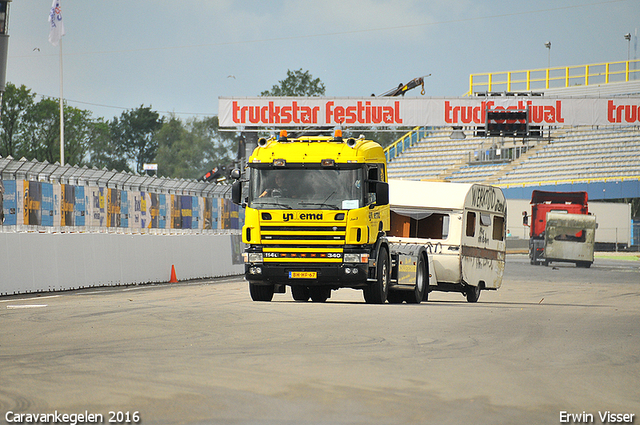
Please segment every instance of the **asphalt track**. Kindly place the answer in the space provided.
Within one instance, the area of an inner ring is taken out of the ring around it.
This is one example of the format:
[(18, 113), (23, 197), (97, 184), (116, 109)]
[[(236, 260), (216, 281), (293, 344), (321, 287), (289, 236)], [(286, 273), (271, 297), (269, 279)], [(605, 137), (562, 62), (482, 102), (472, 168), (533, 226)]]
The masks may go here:
[(0, 298), (0, 423), (15, 423), (16, 414), (83, 413), (103, 415), (102, 424), (121, 411), (122, 424), (136, 412), (144, 424), (563, 424), (560, 412), (593, 414), (594, 423), (601, 423), (597, 412), (613, 412), (640, 415), (640, 262), (598, 258), (590, 270), (567, 265), (531, 266), (524, 255), (508, 255), (504, 281), (501, 290), (482, 293), (478, 304), (468, 304), (460, 294), (432, 293), (429, 302), (418, 305), (366, 305), (361, 292), (346, 289), (335, 292), (327, 303), (295, 303), (289, 294), (276, 294), (273, 303), (252, 303), (242, 278), (131, 287), (92, 289), (52, 294)]

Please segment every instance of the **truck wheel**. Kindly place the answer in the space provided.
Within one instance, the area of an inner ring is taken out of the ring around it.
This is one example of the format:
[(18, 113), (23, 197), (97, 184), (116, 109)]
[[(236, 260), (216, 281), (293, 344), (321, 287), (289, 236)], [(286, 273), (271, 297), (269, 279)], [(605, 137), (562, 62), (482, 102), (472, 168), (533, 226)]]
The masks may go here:
[(426, 265), (424, 259), (421, 255), (418, 261), (416, 272), (416, 282), (414, 291), (407, 294), (407, 298), (406, 299), (407, 303), (419, 303), (423, 300), (428, 282), (427, 281)]
[(313, 302), (326, 302), (326, 301), (330, 296), (330, 291), (332, 291), (328, 288), (320, 287), (310, 287), (312, 288), (308, 288), (310, 297)]
[(539, 265), (539, 263), (536, 257), (536, 252), (534, 251), (532, 252), (530, 252), (530, 264), (533, 265)]
[(260, 285), (249, 283), (250, 294), (253, 301), (262, 301), (269, 302), (272, 300), (274, 293), (274, 285)]
[(480, 296), (481, 289), (479, 285), (478, 286), (474, 286), (468, 285), (470, 286), (467, 286), (466, 294), (466, 298), (469, 303), (473, 303), (477, 302)]
[(383, 304), (387, 300), (389, 277), (388, 256), (386, 248), (381, 247), (378, 254), (377, 265), (377, 278), (375, 283), (371, 284), (363, 290), (366, 303), (375, 304)]
[(296, 301), (300, 301), (305, 302), (309, 300), (310, 294), (309, 287), (304, 286), (300, 286), (294, 285), (296, 286), (291, 286), (291, 290), (293, 299)]

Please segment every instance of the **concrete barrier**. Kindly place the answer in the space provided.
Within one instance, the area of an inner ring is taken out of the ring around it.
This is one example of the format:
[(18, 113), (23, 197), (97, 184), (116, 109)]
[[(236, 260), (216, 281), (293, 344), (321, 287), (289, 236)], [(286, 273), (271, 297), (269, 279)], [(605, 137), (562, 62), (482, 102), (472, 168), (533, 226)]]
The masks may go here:
[(170, 280), (172, 266), (174, 266), (178, 280), (216, 277), (242, 274), (244, 270), (241, 260), (242, 246), (239, 235), (221, 234), (154, 235), (146, 234), (69, 233), (0, 233), (0, 295), (66, 290), (90, 287), (166, 282)]

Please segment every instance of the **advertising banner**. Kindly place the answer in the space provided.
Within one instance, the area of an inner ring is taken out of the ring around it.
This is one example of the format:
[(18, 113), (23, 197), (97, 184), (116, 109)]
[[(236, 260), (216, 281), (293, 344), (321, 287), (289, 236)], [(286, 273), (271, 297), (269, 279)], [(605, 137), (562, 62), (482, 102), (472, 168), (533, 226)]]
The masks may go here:
[(106, 225), (105, 191), (105, 188), (99, 187), (88, 187), (91, 194), (91, 226), (96, 227), (105, 227)]
[(192, 196), (182, 195), (184, 196), (180, 196), (181, 214), (181, 229), (192, 229)]
[(129, 228), (129, 212), (130, 210), (129, 205), (129, 201), (128, 192), (123, 189), (120, 193), (120, 227), (125, 228)]
[(85, 186), (75, 186), (75, 193), (74, 216), (75, 226), (86, 226), (86, 214), (85, 191)]
[(181, 211), (181, 195), (171, 195), (171, 228), (176, 229), (182, 228)]
[(140, 228), (149, 228), (151, 224), (150, 207), (151, 203), (150, 198), (148, 192), (140, 192)]
[(167, 208), (166, 195), (164, 194), (159, 194), (158, 197), (159, 207), (158, 228), (162, 229), (166, 229), (167, 227)]
[(219, 98), (219, 118), (221, 127), (236, 127), (253, 126), (281, 128), (315, 126), (434, 126), (483, 126), (487, 110), (529, 110), (530, 124), (539, 125), (565, 125), (569, 126), (590, 125), (640, 125), (640, 97), (586, 98), (561, 98), (537, 96), (480, 96), (476, 97), (442, 98), (401, 98), (391, 97), (371, 98), (278, 97)]
[(192, 204), (191, 208), (192, 212), (192, 220), (191, 227), (192, 229), (196, 229), (200, 228), (200, 207), (199, 198), (195, 196), (192, 196)]
[[(61, 226), (74, 226), (74, 218), (75, 190), (75, 186), (70, 185), (66, 184), (61, 184)], [(43, 184), (43, 195), (44, 193), (44, 182)], [(43, 210), (44, 213), (44, 207)]]
[(222, 229), (220, 217), (221, 213), (221, 205), (222, 199), (212, 199), (212, 229)]
[(54, 208), (53, 187), (52, 183), (45, 183), (41, 183), (42, 191), (42, 197), (41, 214), (42, 226), (53, 227)]
[(209, 230), (214, 229), (212, 219), (212, 199), (210, 198), (204, 198), (203, 219), (203, 229)]
[(16, 180), (3, 180), (4, 188), (3, 203), (4, 217), (4, 221), (3, 225), (8, 226), (15, 226), (17, 223), (17, 213), (18, 209), (16, 187)]
[(131, 220), (129, 223), (129, 227), (135, 229), (141, 229), (141, 224), (142, 198), (140, 192), (135, 191), (129, 193), (129, 206), (131, 213)]
[(150, 220), (151, 218), (150, 228), (158, 228), (159, 222), (159, 203), (158, 194), (151, 193), (149, 194), (150, 200)]
[(55, 228), (62, 226), (62, 184), (53, 184), (53, 200), (54, 206), (53, 225)]
[(41, 183), (37, 181), (24, 181), (24, 225), (34, 225), (38, 226), (41, 225), (41, 208), (42, 196)]
[(121, 227), (121, 203), (120, 190), (112, 188), (106, 189), (107, 193), (107, 227)]

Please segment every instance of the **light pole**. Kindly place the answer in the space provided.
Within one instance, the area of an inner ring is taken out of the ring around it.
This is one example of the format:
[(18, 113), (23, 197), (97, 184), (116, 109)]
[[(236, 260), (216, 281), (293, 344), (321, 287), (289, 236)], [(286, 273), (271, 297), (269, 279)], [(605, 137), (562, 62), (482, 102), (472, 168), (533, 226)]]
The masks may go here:
[(548, 41), (543, 45), (548, 49), (548, 68), (550, 68), (550, 57), (551, 43), (552, 42)]
[[(8, 53), (8, 38), (9, 40), (8, 29), (9, 4), (12, 0), (0, 0), (0, 108), (3, 94), (5, 90), (7, 57)], [(1, 109), (0, 114), (3, 113)]]
[(627, 61), (631, 60), (630, 59), (630, 46), (631, 34), (629, 33), (627, 33), (623, 35), (624, 39), (628, 41), (628, 50)]

